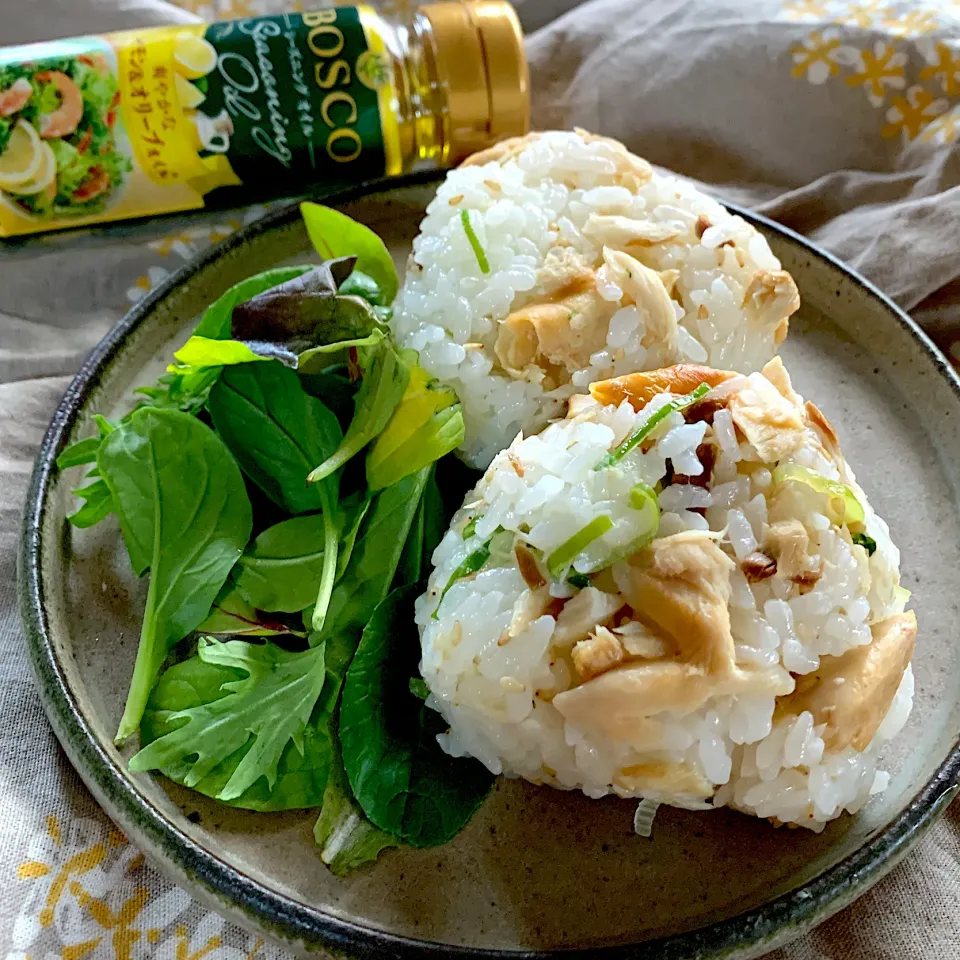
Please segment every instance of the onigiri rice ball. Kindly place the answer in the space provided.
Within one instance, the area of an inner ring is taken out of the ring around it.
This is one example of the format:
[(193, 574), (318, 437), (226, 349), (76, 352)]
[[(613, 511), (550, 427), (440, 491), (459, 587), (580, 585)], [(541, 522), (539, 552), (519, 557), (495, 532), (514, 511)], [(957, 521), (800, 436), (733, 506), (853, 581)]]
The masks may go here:
[(565, 400), (597, 380), (691, 361), (744, 372), (758, 371), (775, 353), (799, 304), (798, 289), (757, 230), (685, 181), (659, 173), (616, 141), (580, 132), (555, 131), (509, 140), (476, 155), (448, 175), (429, 206), (413, 249), (392, 322), (398, 343), (419, 351), (421, 365), (431, 374), (454, 387), (462, 402), (467, 433), (461, 453), (471, 465), (482, 468), (521, 431), (532, 433), (561, 412)]
[(493, 772), (599, 796), (640, 798), (639, 829), (657, 803), (701, 810), (725, 805), (774, 821), (819, 829), (833, 817), (858, 810), (889, 778), (877, 765), (882, 747), (907, 721), (913, 694), (912, 656), (917, 626), (899, 582), (899, 553), (845, 461), (833, 428), (817, 407), (796, 394), (779, 357), (747, 376), (687, 364), (600, 382), (570, 401), (568, 416), (533, 436), (519, 437), (491, 463), (432, 557), (434, 569), (416, 609), (429, 702), (450, 724), (440, 743), (452, 756), (475, 756)]

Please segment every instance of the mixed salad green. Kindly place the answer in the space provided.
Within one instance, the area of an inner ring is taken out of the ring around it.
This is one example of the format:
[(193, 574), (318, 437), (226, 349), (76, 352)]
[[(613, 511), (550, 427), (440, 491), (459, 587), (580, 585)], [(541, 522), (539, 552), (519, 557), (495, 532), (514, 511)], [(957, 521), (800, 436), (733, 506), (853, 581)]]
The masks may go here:
[(463, 417), (455, 394), (426, 375), (412, 352), (396, 349), (385, 326), (398, 282), (391, 258), (377, 235), (336, 211), (308, 202), (301, 212), (323, 263), (265, 271), (235, 286), (213, 303), (160, 382), (138, 391), (141, 403), (117, 423), (96, 417), (97, 434), (69, 446), (57, 461), (61, 469), (88, 464), (88, 483), (75, 492), (84, 502), (70, 520), (82, 529), (115, 513), (134, 572), (150, 577), (137, 658), (117, 741), (140, 735), (140, 748), (130, 761), (132, 771), (154, 771), (227, 804), (262, 811), (320, 808), (315, 833), (323, 861), (340, 875), (372, 859), (386, 846), (443, 844), (459, 831), (484, 799), (493, 779), (478, 762), (447, 757), (435, 741), (443, 719), (425, 704), (412, 602), (422, 590), (431, 555), (473, 478), (451, 453), (463, 439)]
[[(101, 54), (49, 59), (37, 62), (0, 64), (0, 105), (0, 140), (0, 156), (8, 148), (18, 124), (29, 124), (41, 137), (52, 153), (52, 168), (43, 180), (4, 188), (11, 200), (28, 213), (44, 217), (89, 215), (102, 211), (114, 191), (121, 186), (132, 169), (131, 158), (118, 148), (115, 133), (120, 95), (114, 72)], [(25, 97), (16, 96), (22, 90)]]

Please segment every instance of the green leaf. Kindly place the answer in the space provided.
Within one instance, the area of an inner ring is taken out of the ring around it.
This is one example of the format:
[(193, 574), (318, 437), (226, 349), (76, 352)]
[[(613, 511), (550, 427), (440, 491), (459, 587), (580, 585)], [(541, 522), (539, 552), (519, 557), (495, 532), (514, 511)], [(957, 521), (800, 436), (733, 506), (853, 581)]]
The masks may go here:
[(58, 469), (63, 470), (72, 467), (96, 462), (97, 455), (102, 439), (99, 435), (80, 440), (68, 446), (57, 458), (56, 462)]
[[(374, 607), (386, 596), (397, 570), (403, 548), (414, 520), (430, 469), (425, 469), (382, 491), (374, 498), (359, 533), (349, 565), (334, 589), (329, 606), (327, 621), (322, 632), (311, 636), (311, 641), (338, 638), (344, 645), (345, 655), (348, 662)], [(332, 646), (328, 651), (328, 668), (337, 662), (338, 653)]]
[(319, 483), (308, 485), (306, 481), (311, 465), (329, 457), (337, 448), (342, 436), (339, 424), (334, 414), (317, 399), (307, 394), (295, 372), (277, 363), (247, 364), (225, 368), (210, 394), (208, 405), (214, 424), (244, 471), (270, 498), (292, 514), (322, 511), (324, 520), (324, 541), (323, 568), (314, 611), (314, 628), (319, 629), (323, 622), (336, 575), (338, 538), (337, 511), (340, 478), (332, 471)]
[(377, 607), (363, 633), (343, 686), (339, 732), (345, 770), (356, 800), (374, 826), (416, 847), (427, 847), (447, 843), (463, 828), (486, 797), (495, 779), (478, 761), (452, 758), (441, 750), (434, 736), (447, 727), (438, 713), (418, 705), (410, 694), (409, 677), (417, 671), (420, 649), (414, 617), (414, 601), (424, 587), (420, 583), (396, 589)]
[(245, 600), (234, 584), (228, 581), (224, 586), (214, 602), (209, 614), (197, 629), (198, 633), (265, 636), (296, 632), (289, 629), (285, 624), (266, 618)]
[(348, 428), (352, 419), (354, 408), (354, 399), (360, 383), (353, 381), (346, 376), (327, 370), (316, 372), (307, 372), (302, 369), (298, 369), (301, 382), (308, 393), (323, 402), (336, 416), (344, 431)]
[(236, 458), (244, 472), (272, 500), (292, 515), (324, 510), (325, 491), (336, 501), (336, 477), (327, 485), (307, 485), (306, 478), (312, 467), (335, 450), (342, 437), (338, 421), (320, 401), (307, 394), (295, 373), (277, 363), (258, 363), (226, 368), (210, 394), (209, 408), (215, 428)]
[(231, 335), (231, 321), (234, 308), (263, 292), (302, 275), (315, 268), (311, 265), (275, 268), (248, 278), (230, 288), (207, 309), (193, 335), (214, 339), (228, 339)]
[(376, 438), (367, 455), (366, 462), (367, 483), (371, 490), (381, 489), (426, 466), (456, 449), (464, 439), (464, 423), (460, 406), (455, 392), (427, 375), (419, 365), (413, 364), (403, 396), (386, 426)]
[(121, 741), (137, 730), (148, 695), (172, 646), (202, 623), (250, 536), (252, 524), (251, 508), (240, 472), (224, 443), (201, 421), (178, 411), (142, 408), (102, 441), (97, 466), (112, 496), (131, 563), (139, 576), (149, 567), (151, 573), (139, 645), (127, 701), (117, 736)]
[(412, 523), (403, 548), (394, 579), (394, 587), (420, 581), (423, 558), (424, 517), (426, 486), (421, 497)]
[(433, 553), (446, 531), (447, 523), (442, 499), (436, 477), (436, 470), (431, 467), (410, 532), (407, 537), (394, 579), (394, 587), (416, 582), (427, 577), (431, 568), (431, 558)]
[(272, 358), (255, 354), (246, 343), (230, 339), (214, 339), (193, 335), (174, 355), (175, 359), (184, 365), (197, 367), (212, 366), (225, 366), (267, 360)]
[(370, 499), (357, 493), (347, 498), (342, 499), (339, 506), (343, 519), (341, 525), (341, 534), (336, 577), (338, 581), (343, 577), (349, 565), (360, 529), (370, 507), (371, 503)]
[(381, 288), (384, 304), (391, 304), (399, 288), (398, 275), (392, 259), (383, 242), (373, 231), (337, 210), (311, 202), (301, 203), (301, 213), (311, 242), (322, 258), (327, 259), (344, 256), (355, 256), (357, 269), (368, 275)]
[[(269, 527), (258, 536), (240, 558), (234, 573), (238, 590), (249, 604), (261, 611), (295, 613), (303, 610), (315, 601), (323, 574), (325, 519), (322, 513), (295, 517)], [(351, 555), (358, 530), (369, 502), (354, 495), (349, 501), (341, 501), (337, 525), (341, 538), (337, 562), (337, 580), (342, 575)]]
[(68, 520), (73, 526), (81, 529), (92, 527), (114, 511), (113, 498), (107, 485), (101, 478), (84, 487), (75, 489), (71, 491), (86, 502), (76, 511), (68, 516)]
[(428, 697), (430, 692), (427, 683), (420, 677), (411, 677), (408, 684), (411, 695), (424, 702)]
[(176, 409), (195, 416), (205, 407), (210, 390), (220, 374), (221, 368), (217, 366), (209, 367), (193, 367), (180, 365), (171, 369), (157, 380), (154, 385), (136, 388), (133, 392), (145, 398), (141, 404), (162, 409)]
[[(263, 777), (271, 790), (277, 785), (280, 761), (291, 744), (304, 757), (304, 734), (324, 682), (324, 645), (292, 654), (270, 643), (255, 645), (238, 640), (224, 642), (202, 637), (198, 645), (198, 658), (204, 665), (214, 665), (247, 675), (241, 679), (232, 675), (219, 686), (226, 695), (209, 700), (212, 682), (202, 685), (197, 705), (170, 710), (162, 719), (169, 725), (165, 733), (144, 746), (129, 762), (131, 771), (159, 770), (191, 788), (196, 787), (226, 761), (237, 763), (215, 798), (226, 801), (237, 801)], [(234, 755), (245, 750), (239, 759)]]
[(365, 300), (373, 306), (383, 308), (389, 306), (389, 302), (386, 298), (382, 289), (375, 279), (361, 270), (355, 268), (351, 274), (340, 285), (339, 290), (340, 294), (358, 296)]
[(287, 365), (296, 367), (298, 355), (311, 348), (317, 349), (325, 345), (332, 350), (385, 331), (371, 304), (361, 297), (339, 294), (339, 287), (353, 269), (355, 258), (346, 257), (336, 260), (329, 260), (300, 276), (263, 292), (234, 308), (230, 330), (233, 339), (246, 342), (253, 352), (266, 356), (284, 358)]
[(364, 864), (375, 860), (383, 849), (400, 846), (396, 839), (373, 826), (363, 813), (353, 797), (343, 766), (338, 740), (334, 731), (331, 740), (332, 745), (328, 780), (323, 798), (321, 813), (314, 827), (314, 836), (323, 861), (336, 876), (343, 877)]
[[(260, 777), (239, 796), (225, 802), (232, 806), (261, 811), (273, 811), (317, 807), (322, 802), (330, 759), (330, 739), (325, 729), (317, 726), (312, 716), (302, 734), (302, 752), (292, 739), (284, 748), (277, 766), (277, 778), (272, 788), (265, 777)], [(173, 719), (174, 715), (232, 695), (223, 685), (243, 679), (245, 672), (228, 666), (205, 662), (197, 655), (164, 671), (151, 695), (141, 724), (141, 743), (146, 746), (174, 731), (181, 721)], [(214, 799), (222, 792), (251, 746), (246, 743), (223, 760), (198, 782), (191, 788)], [(192, 771), (192, 764), (176, 762), (164, 767), (162, 773), (183, 784)]]
[(356, 396), (354, 416), (336, 452), (323, 461), (317, 461), (319, 465), (310, 473), (308, 480), (312, 483), (318, 482), (336, 471), (358, 453), (384, 429), (403, 395), (409, 378), (408, 368), (389, 340), (385, 340), (375, 346), (364, 351), (365, 361), (361, 386)]

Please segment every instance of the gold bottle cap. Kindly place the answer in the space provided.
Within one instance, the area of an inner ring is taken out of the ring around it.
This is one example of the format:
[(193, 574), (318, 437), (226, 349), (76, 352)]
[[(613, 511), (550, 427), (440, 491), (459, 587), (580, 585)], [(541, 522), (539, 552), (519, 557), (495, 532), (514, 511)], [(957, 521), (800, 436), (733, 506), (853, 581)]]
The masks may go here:
[(524, 51), (522, 31), (513, 7), (504, 0), (471, 0), (467, 2), (442, 2), (421, 7), (419, 11), (430, 23), (434, 37), (437, 74), (446, 91), (448, 110), (449, 162), (454, 163), (507, 137), (523, 135), (528, 131), (530, 120), (529, 74)]

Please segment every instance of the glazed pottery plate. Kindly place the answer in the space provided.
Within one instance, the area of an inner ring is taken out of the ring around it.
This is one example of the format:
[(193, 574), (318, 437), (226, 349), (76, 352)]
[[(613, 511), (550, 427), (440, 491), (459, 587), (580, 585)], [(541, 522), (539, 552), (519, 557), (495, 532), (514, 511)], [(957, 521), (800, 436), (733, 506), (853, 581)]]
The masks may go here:
[[(869, 285), (795, 235), (750, 215), (799, 285), (803, 301), (783, 351), (798, 390), (816, 401), (838, 428), (843, 448), (877, 511), (890, 525), (920, 624), (915, 663), (917, 696), (910, 724), (883, 757), (891, 787), (857, 816), (837, 819), (822, 834), (782, 829), (725, 809), (701, 814), (661, 807), (650, 840), (633, 835), (633, 804), (502, 780), (469, 826), (452, 843), (438, 849), (389, 851), (374, 865), (340, 881), (325, 869), (311, 838), (315, 813), (259, 814), (229, 809), (151, 775), (129, 775), (125, 766), (132, 750), (112, 745), (134, 660), (147, 584), (132, 575), (114, 519), (79, 532), (67, 525), (80, 470), (57, 473), (54, 458), (69, 442), (92, 433), (92, 415), (119, 416), (131, 406), (131, 389), (154, 379), (210, 303), (232, 284), (268, 267), (314, 259), (295, 207), (280, 211), (242, 231), (175, 275), (138, 305), (96, 349), (64, 397), (43, 444), (26, 510), (21, 579), (27, 642), (47, 713), (70, 758), (110, 816), (172, 877), (219, 911), (299, 951), (322, 949), (367, 957), (479, 954), (501, 956), (572, 949), (659, 960), (757, 956), (819, 922), (861, 894), (901, 858), (957, 792), (960, 676), (954, 635), (960, 589), (960, 535), (955, 478), (960, 477), (960, 383), (943, 358), (905, 315)], [(416, 177), (390, 186), (329, 199), (380, 233), (402, 264), (436, 182)]]

